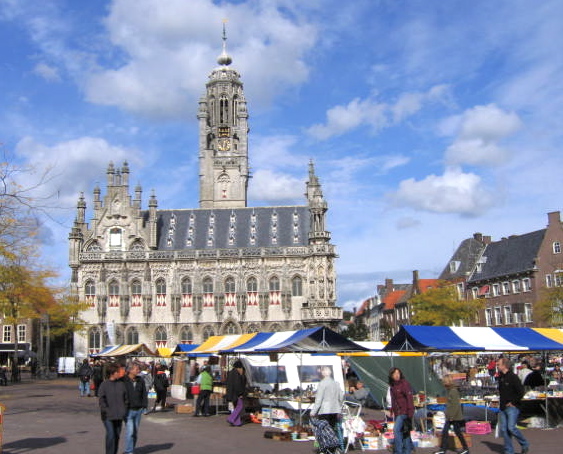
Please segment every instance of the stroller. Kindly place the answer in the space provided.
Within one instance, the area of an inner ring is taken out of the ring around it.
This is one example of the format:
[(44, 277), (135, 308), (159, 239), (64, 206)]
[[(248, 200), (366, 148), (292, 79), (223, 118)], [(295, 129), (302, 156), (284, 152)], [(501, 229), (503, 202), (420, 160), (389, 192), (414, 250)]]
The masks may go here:
[(319, 446), (319, 454), (341, 454), (341, 443), (337, 435), (334, 430), (326, 420), (315, 418), (311, 418), (310, 421), (315, 438)]

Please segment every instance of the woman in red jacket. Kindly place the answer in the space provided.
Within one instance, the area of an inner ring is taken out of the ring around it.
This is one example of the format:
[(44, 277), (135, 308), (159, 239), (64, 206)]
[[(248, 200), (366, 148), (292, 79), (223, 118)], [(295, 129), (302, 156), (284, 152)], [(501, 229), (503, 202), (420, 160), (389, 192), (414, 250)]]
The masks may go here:
[(389, 383), (390, 387), (391, 403), (395, 421), (394, 426), (394, 454), (410, 454), (413, 450), (413, 444), (410, 436), (410, 432), (412, 428), (412, 420), (414, 413), (414, 405), (411, 385), (406, 380), (401, 370), (397, 368), (392, 368), (389, 373)]

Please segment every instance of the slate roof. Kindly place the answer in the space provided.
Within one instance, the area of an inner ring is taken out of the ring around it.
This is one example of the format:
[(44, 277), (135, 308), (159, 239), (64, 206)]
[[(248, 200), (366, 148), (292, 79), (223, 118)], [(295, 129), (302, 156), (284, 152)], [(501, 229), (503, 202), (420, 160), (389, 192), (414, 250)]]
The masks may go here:
[(256, 207), (211, 209), (157, 210), (157, 250), (190, 250), (221, 249), (251, 247), (272, 247), (303, 246), (308, 245), (308, 236), (310, 228), (310, 214), (307, 206), (285, 206), (281, 207)]
[[(469, 238), (464, 240), (463, 240), (440, 275), (438, 279), (447, 280), (452, 280), (457, 278), (469, 276), (481, 254), (485, 246), (482, 242), (478, 241), (474, 238)], [(450, 263), (454, 261), (459, 262), (459, 266), (456, 271), (452, 272), (450, 268)]]
[(475, 271), (468, 282), (473, 282), (498, 278), (504, 276), (511, 275), (532, 270), (535, 266), (535, 260), (537, 256), (545, 235), (547, 229), (543, 229), (537, 231), (517, 236), (513, 236), (499, 241), (488, 244), (480, 260), (483, 261), (480, 272)]

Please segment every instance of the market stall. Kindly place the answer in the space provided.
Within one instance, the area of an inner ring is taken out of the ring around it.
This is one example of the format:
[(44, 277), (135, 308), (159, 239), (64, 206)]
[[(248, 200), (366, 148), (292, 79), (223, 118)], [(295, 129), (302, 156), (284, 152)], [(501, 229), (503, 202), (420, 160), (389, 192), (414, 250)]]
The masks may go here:
[[(384, 351), (448, 352), (481, 352), (508, 353), (539, 352), (545, 354), (550, 351), (563, 351), (563, 332), (558, 329), (539, 329), (520, 327), (514, 328), (468, 327), (424, 326), (402, 325), (398, 333), (385, 346)], [(563, 401), (563, 391), (548, 389), (540, 392), (530, 392), (525, 395), (523, 405), (530, 407), (526, 401), (538, 400), (543, 401), (539, 407), (545, 416), (547, 425), (555, 424), (563, 420), (563, 413), (560, 417), (555, 409), (551, 412), (550, 408), (558, 409), (559, 401)], [(493, 407), (499, 402), (495, 396), (482, 396), (488, 407)]]
[(89, 355), (94, 358), (124, 357), (153, 357), (159, 356), (145, 345), (145, 344), (142, 343), (138, 344), (121, 344), (113, 346), (107, 346), (102, 350), (97, 353)]

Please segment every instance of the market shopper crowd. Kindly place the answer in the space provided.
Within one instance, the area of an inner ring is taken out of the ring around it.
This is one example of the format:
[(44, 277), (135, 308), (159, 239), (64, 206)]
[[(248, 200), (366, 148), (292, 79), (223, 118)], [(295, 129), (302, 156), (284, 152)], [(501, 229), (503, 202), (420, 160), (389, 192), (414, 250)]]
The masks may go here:
[[(98, 396), (101, 417), (106, 433), (105, 441), (106, 453), (117, 454), (123, 426), (125, 425), (124, 454), (133, 454), (139, 437), (142, 416), (150, 412), (165, 410), (171, 381), (170, 371), (164, 363), (151, 363), (132, 362), (124, 366), (117, 363), (96, 361), (91, 364), (85, 359), (78, 372), (80, 396)], [(513, 440), (520, 444), (522, 454), (529, 452), (529, 444), (517, 425), (525, 389), (544, 389), (548, 385), (560, 384), (561, 372), (559, 364), (550, 364), (546, 369), (538, 358), (522, 355), (513, 366), (506, 357), (483, 358), (479, 363), (498, 391), (499, 399), (498, 428), (504, 444), (504, 454), (514, 454)], [(334, 379), (331, 367), (319, 367), (317, 372), (322, 376), (317, 388), (314, 403), (310, 410), (310, 417), (325, 420), (340, 439), (339, 446), (343, 446), (340, 418), (343, 401), (356, 402), (364, 405), (370, 392), (359, 379), (350, 375), (346, 392)], [(389, 371), (388, 378), (393, 438), (389, 442), (394, 454), (412, 454), (415, 445), (411, 436), (417, 425), (414, 390), (401, 370), (395, 367)], [(441, 431), (439, 449), (435, 454), (445, 454), (450, 447), (449, 428), (453, 429), (461, 447), (460, 454), (469, 454), (469, 448), (463, 434), (464, 416), (461, 410), (459, 385), (459, 369), (460, 364), (453, 361), (449, 363), (442, 361), (439, 368), (446, 391), (445, 423)], [(249, 389), (246, 372), (241, 360), (235, 360), (226, 377), (226, 399), (229, 403), (230, 413), (225, 421), (233, 426), (242, 426), (247, 419), (245, 413), (245, 398)], [(206, 361), (200, 369), (197, 364), (187, 372), (198, 388), (193, 416), (210, 416), (210, 398), (216, 376)], [(150, 410), (148, 395), (149, 390), (154, 390), (156, 397)], [(468, 383), (473, 376), (467, 368), (464, 383)]]

